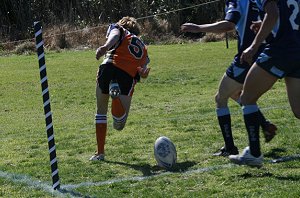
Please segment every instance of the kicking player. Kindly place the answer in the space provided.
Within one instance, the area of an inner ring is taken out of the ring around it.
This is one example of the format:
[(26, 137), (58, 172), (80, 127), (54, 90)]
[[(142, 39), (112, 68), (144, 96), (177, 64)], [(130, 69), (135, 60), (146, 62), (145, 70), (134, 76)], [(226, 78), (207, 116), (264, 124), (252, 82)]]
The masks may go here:
[(263, 165), (263, 158), (260, 147), (259, 134), (259, 114), (257, 104), (257, 100), (274, 85), (277, 80), (283, 78), (285, 79), (286, 89), (291, 108), (296, 118), (300, 119), (300, 104), (299, 100), (300, 96), (300, 28), (300, 0), (257, 0), (258, 7), (265, 12), (265, 17), (257, 34), (251, 45), (242, 53), (241, 58), (242, 62), (252, 63), (255, 58), (254, 54), (256, 54), (260, 45), (272, 31), (274, 39), (267, 44), (264, 50), (253, 65), (248, 73), (245, 81), (241, 98), (245, 123), (248, 133), (249, 143), (249, 147), (246, 147), (241, 155), (230, 155), (229, 159), (236, 164), (254, 166), (259, 167)]
[[(240, 57), (243, 51), (248, 47), (249, 47), (255, 36), (255, 33), (250, 28), (252, 21), (258, 21), (260, 18), (260, 14), (256, 5), (252, 0), (226, 0), (226, 15), (224, 20), (216, 23), (199, 25), (190, 23), (186, 23), (181, 26), (181, 30), (184, 32), (191, 32), (195, 33), (202, 32), (208, 32), (219, 33), (236, 30), (238, 35), (238, 51), (233, 61), (224, 74), (220, 82), (218, 90), (215, 97), (216, 105), (216, 111), (218, 120), (222, 133), (226, 145), (217, 152), (212, 155), (216, 156), (226, 156), (236, 154), (238, 154), (238, 150), (234, 143), (232, 133), (230, 112), (228, 106), (228, 99), (231, 98), (235, 100), (240, 104), (239, 96), (242, 90), (245, 78), (251, 66), (251, 63), (244, 62), (240, 63)], [(276, 134), (277, 129), (275, 125), (266, 120), (262, 113), (258, 111), (261, 126), (263, 130), (266, 142), (270, 142)], [(254, 56), (256, 57), (258, 53)]]
[(107, 33), (107, 42), (96, 50), (96, 58), (98, 61), (101, 56), (105, 55), (104, 59), (98, 70), (97, 77), (96, 95), (97, 101), (97, 111), (95, 117), (96, 129), (97, 151), (89, 160), (104, 160), (104, 148), (107, 130), (107, 117), (109, 97), (110, 95), (112, 99), (112, 104), (111, 111), (113, 119), (113, 127), (117, 130), (122, 130), (125, 126), (131, 103), (131, 99), (133, 94), (135, 85), (140, 79), (140, 77), (145, 78), (148, 76), (150, 70), (147, 66), (149, 62), (146, 45), (136, 36), (141, 32), (139, 26), (135, 18), (131, 17), (124, 17), (116, 23), (109, 26)]

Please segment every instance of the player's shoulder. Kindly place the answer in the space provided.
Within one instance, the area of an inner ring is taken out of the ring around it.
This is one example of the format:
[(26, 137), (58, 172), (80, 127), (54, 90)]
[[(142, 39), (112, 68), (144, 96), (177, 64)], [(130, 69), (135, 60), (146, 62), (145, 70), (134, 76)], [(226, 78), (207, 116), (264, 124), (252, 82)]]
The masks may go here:
[(120, 30), (121, 28), (121, 26), (117, 25), (119, 24), (113, 23), (111, 24), (110, 24), (108, 28), (108, 32), (110, 32), (115, 29), (116, 29)]
[[(264, 5), (265, 7), (266, 3), (270, 1), (270, 0), (255, 0), (257, 5), (258, 6), (260, 10), (264, 10)], [(275, 0), (275, 1), (279, 1), (277, 0)], [(274, 0), (272, 0), (273, 2)]]
[(228, 9), (232, 8), (230, 9), (237, 8), (239, 4), (239, 0), (226, 0), (226, 5)]
[(238, 0), (227, 0), (226, 3), (226, 13), (240, 13), (245, 9), (247, 8), (244, 8), (245, 3), (249, 1), (247, 0), (248, 1), (242, 0), (244, 1)]
[(124, 31), (122, 27), (115, 23), (111, 23), (113, 24), (110, 24), (107, 30), (106, 36), (108, 39), (109, 34), (113, 31), (119, 31), (122, 35), (123, 30)]

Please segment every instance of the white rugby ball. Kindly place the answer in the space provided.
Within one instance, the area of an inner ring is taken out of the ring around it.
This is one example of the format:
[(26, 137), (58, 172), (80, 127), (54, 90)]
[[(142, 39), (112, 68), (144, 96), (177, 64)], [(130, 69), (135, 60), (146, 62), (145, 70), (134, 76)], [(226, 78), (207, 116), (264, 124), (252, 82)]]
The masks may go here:
[(176, 163), (177, 157), (176, 147), (175, 146), (169, 138), (164, 136), (160, 136), (162, 137), (157, 138), (155, 142), (154, 149), (154, 155), (158, 166), (168, 169), (170, 168)]

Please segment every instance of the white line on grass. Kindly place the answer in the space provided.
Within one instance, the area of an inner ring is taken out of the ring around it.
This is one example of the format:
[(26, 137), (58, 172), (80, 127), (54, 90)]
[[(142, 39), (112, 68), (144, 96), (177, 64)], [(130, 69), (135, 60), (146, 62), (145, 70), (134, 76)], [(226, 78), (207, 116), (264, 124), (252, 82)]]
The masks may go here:
[[(80, 193), (77, 193), (70, 190), (72, 190), (81, 187), (97, 186), (101, 186), (111, 184), (124, 182), (129, 181), (141, 181), (162, 176), (170, 175), (175, 174), (189, 175), (194, 174), (208, 172), (221, 169), (230, 168), (237, 165), (231, 164), (226, 164), (224, 165), (212, 166), (184, 172), (165, 172), (154, 175), (148, 176), (142, 176), (128, 177), (110, 180), (98, 182), (85, 182), (77, 184), (71, 184), (61, 185), (61, 192), (57, 190), (53, 190), (52, 186), (46, 183), (39, 181), (34, 180), (28, 176), (19, 174), (16, 174), (4, 172), (0, 170), (0, 177), (15, 183), (22, 183), (33, 188), (42, 190), (56, 196), (61, 197), (66, 197), (67, 195), (66, 193), (73, 195), (76, 195)], [(61, 193), (65, 191), (66, 189), (65, 193)]]
[[(77, 184), (72, 184), (62, 185), (61, 188), (64, 189), (69, 189), (67, 190), (75, 189), (80, 187), (99, 186), (124, 182), (131, 181), (141, 181), (163, 176), (174, 174), (179, 174), (186, 175), (197, 174), (207, 172), (209, 172), (222, 169), (231, 168), (239, 165), (237, 165), (229, 163), (229, 164), (220, 165), (207, 167), (194, 170), (192, 170), (184, 172), (164, 172), (159, 174), (148, 176), (139, 176), (123, 178), (116, 179), (98, 182), (84, 182)], [(272, 163), (285, 162), (300, 159), (300, 154), (295, 155), (283, 157), (269, 161), (265, 161), (265, 163)]]
[[(53, 189), (51, 185), (44, 183), (40, 181), (36, 181), (25, 175), (8, 173), (0, 170), (0, 178), (6, 179), (15, 183), (23, 183), (33, 188), (39, 189), (52, 194), (56, 196), (63, 197), (67, 196), (66, 193), (77, 196), (80, 194), (70, 190), (81, 187), (100, 186), (130, 181), (141, 181), (163, 176), (175, 174), (187, 175), (203, 173), (218, 170), (235, 167), (239, 165), (231, 164), (225, 164), (223, 165), (212, 166), (184, 172), (165, 172), (149, 176), (138, 176), (121, 178), (97, 182), (84, 182), (77, 184), (71, 184), (61, 185), (62, 192)], [(297, 155), (287, 156), (283, 157), (269, 161), (264, 162), (273, 164), (271, 163), (285, 162), (300, 159), (300, 154), (295, 154)], [(66, 189), (65, 193), (61, 193), (65, 191)]]
[(4, 172), (0, 170), (0, 177), (15, 183), (22, 183), (33, 188), (42, 190), (56, 196), (63, 197), (65, 197), (65, 195), (59, 191), (53, 190), (52, 186), (46, 183), (42, 183), (44, 182), (34, 180), (28, 176), (19, 174), (10, 173)]
[[(236, 165), (232, 164), (226, 164), (224, 165), (212, 166), (184, 172), (165, 172), (158, 174), (150, 176), (139, 176), (122, 178), (104, 181), (98, 182), (85, 182), (77, 184), (73, 184), (61, 185), (61, 189), (70, 190), (75, 189), (80, 187), (99, 186), (129, 181), (141, 181), (146, 180), (157, 177), (169, 175), (174, 174), (180, 174), (187, 175), (201, 173), (208, 172), (221, 169), (230, 168)], [(15, 183), (22, 183), (33, 188), (39, 189), (52, 194), (53, 195), (61, 197), (65, 197), (66, 195), (65, 194), (53, 189), (51, 185), (44, 183), (43, 182), (34, 180), (28, 176), (19, 174), (14, 174), (1, 171), (0, 172), (0, 177)]]
[(61, 188), (66, 189), (75, 189), (81, 187), (97, 186), (101, 186), (105, 185), (118, 183), (130, 181), (141, 181), (150, 179), (162, 176), (176, 174), (188, 175), (200, 173), (208, 172), (221, 169), (230, 168), (237, 165), (231, 164), (226, 164), (224, 165), (212, 166), (204, 168), (197, 169), (184, 172), (164, 172), (159, 174), (148, 176), (139, 176), (123, 178), (116, 179), (98, 182), (85, 182), (77, 184), (74, 184), (62, 185)]

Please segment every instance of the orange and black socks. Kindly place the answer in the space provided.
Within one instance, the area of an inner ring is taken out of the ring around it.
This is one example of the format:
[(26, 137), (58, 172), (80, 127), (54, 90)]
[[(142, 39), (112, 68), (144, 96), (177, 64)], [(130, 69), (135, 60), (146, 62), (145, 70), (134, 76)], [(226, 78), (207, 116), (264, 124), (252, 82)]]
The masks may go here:
[(111, 110), (113, 117), (114, 121), (116, 124), (120, 123), (124, 123), (126, 119), (127, 115), (126, 117), (126, 111), (122, 104), (121, 100), (118, 98), (116, 98), (112, 100), (112, 110)]

